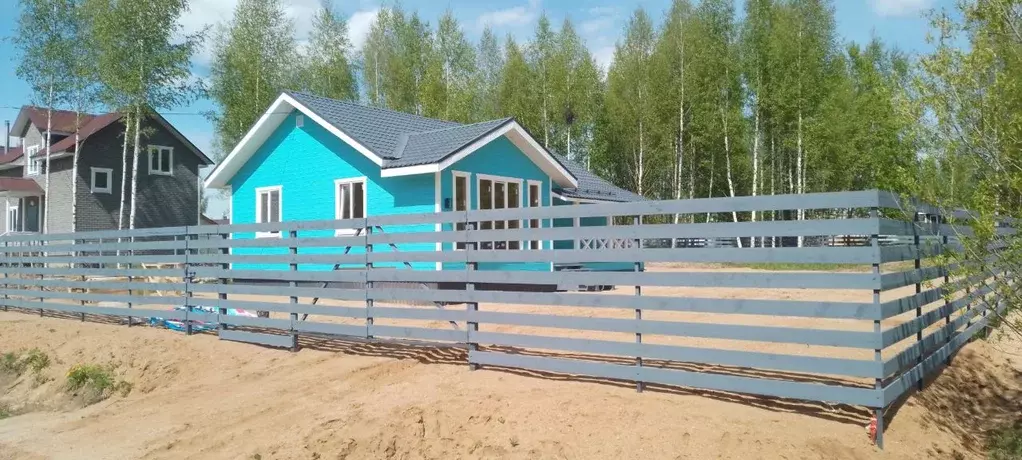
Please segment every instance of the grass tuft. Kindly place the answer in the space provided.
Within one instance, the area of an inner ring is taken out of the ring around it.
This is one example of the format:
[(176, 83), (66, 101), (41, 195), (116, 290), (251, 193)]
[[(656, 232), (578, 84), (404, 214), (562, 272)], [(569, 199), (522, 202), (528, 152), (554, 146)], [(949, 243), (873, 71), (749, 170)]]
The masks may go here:
[(987, 444), (988, 456), (989, 460), (1015, 460), (1022, 459), (1022, 421), (1013, 425), (1002, 428), (994, 432), (990, 437)]
[(11, 374), (15, 376), (21, 376), (27, 369), (37, 374), (50, 365), (50, 360), (49, 356), (38, 348), (34, 348), (19, 355), (19, 353), (10, 352), (0, 355), (0, 373)]
[(67, 386), (70, 391), (77, 391), (83, 389), (91, 389), (100, 393), (104, 393), (114, 388), (116, 381), (110, 370), (101, 366), (92, 364), (77, 364), (70, 369), (67, 375)]

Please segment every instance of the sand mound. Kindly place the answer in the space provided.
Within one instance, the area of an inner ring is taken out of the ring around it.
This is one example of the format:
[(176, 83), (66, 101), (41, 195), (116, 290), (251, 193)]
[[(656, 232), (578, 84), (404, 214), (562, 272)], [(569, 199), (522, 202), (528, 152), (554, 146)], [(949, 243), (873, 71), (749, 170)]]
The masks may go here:
[[(299, 354), (218, 340), (212, 335), (186, 336), (164, 330), (39, 317), (18, 313), (0, 313), (0, 353), (38, 347), (53, 359), (41, 384), (28, 374), (2, 382), (0, 402), (19, 408), (18, 415), (0, 421), (0, 459), (56, 459), (89, 457), (111, 459), (227, 458), (231, 459), (314, 458), (332, 459), (381, 458), (874, 458), (981, 458), (985, 431), (1022, 412), (1022, 341), (1011, 338), (971, 343), (935, 382), (900, 405), (887, 433), (887, 450), (881, 453), (870, 444), (864, 429), (870, 414), (860, 409), (675, 389), (652, 389), (640, 395), (629, 385), (524, 372), (487, 369), (470, 372), (460, 350), (310, 341)], [(96, 364), (112, 368), (117, 378), (132, 384), (132, 391), (86, 406), (64, 391), (66, 371), (75, 364)]]

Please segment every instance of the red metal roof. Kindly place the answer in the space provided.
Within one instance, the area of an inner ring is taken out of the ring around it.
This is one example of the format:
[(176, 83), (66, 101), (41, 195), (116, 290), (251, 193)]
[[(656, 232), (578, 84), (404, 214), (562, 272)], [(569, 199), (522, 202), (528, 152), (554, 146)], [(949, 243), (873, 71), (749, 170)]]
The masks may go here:
[(12, 147), (8, 150), (4, 151), (0, 156), (0, 164), (4, 164), (9, 163), (18, 159), (22, 157), (23, 151), (21, 145), (16, 147)]
[[(121, 113), (108, 113), (89, 118), (91, 120), (82, 126), (79, 132), (79, 141), (83, 141), (93, 134), (121, 119)], [(73, 150), (75, 143), (75, 137), (73, 134), (50, 146), (51, 153)], [(45, 155), (45, 148), (41, 148), (35, 155), (41, 154)]]
[[(72, 111), (58, 110), (53, 110), (51, 120), (53, 131), (58, 132), (70, 133), (75, 131), (76, 121), (76, 113)], [(22, 109), (25, 113), (30, 121), (41, 130), (45, 130), (47, 126), (47, 109), (33, 106), (24, 106)], [(80, 126), (86, 126), (96, 115), (85, 113), (80, 113)]]
[(39, 185), (35, 180), (26, 178), (10, 178), (0, 177), (0, 191), (32, 192), (42, 193), (42, 190)]

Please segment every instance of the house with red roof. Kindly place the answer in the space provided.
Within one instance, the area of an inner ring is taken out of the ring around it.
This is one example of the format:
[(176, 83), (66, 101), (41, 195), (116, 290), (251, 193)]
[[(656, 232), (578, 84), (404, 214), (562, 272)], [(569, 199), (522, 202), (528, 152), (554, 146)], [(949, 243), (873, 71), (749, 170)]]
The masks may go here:
[[(69, 111), (53, 110), (48, 123), (46, 108), (24, 106), (8, 133), (7, 145), (0, 148), (0, 234), (46, 232), (51, 234), (116, 229), (122, 217), (126, 228), (131, 200), (132, 145), (128, 151), (128, 168), (123, 167), (125, 126), (120, 113), (78, 114)], [(150, 113), (143, 122), (138, 174), (135, 227), (139, 228), (196, 225), (199, 221), (199, 167), (213, 164), (211, 160), (158, 113)], [(73, 180), (74, 173), (73, 162), (76, 149), (78, 153), (77, 181)], [(19, 147), (9, 147), (11, 136), (22, 139)], [(122, 183), (125, 195), (124, 216), (120, 216)], [(48, 125), (50, 146), (48, 162), (46, 145)], [(49, 200), (45, 200), (47, 176), (49, 180)], [(73, 201), (78, 212), (72, 212)]]

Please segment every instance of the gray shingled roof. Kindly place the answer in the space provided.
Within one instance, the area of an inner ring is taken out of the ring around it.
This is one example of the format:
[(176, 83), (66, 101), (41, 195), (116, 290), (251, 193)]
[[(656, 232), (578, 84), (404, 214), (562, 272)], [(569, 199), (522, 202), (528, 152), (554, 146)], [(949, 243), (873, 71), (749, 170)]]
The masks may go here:
[(438, 120), (386, 109), (369, 107), (350, 102), (340, 101), (297, 92), (289, 92), (288, 94), (337, 128), (363, 145), (382, 158), (391, 158), (402, 136), (409, 133), (429, 131), (462, 126), (458, 123)]
[[(384, 159), (383, 168), (391, 168), (436, 163), (459, 150), (463, 147), (512, 121), (507, 118), (466, 125), (423, 117), (391, 110), (364, 106), (356, 103), (335, 100), (298, 92), (289, 92), (288, 94), (337, 128)], [(554, 157), (578, 180), (578, 188), (559, 188), (554, 190), (564, 197), (608, 201), (642, 201), (643, 197), (618, 187), (588, 171), (585, 167), (555, 153)]]
[(435, 130), (402, 135), (401, 139), (390, 160), (385, 163), (385, 167), (390, 168), (434, 163), (455, 152), (513, 120), (512, 117), (467, 125), (463, 125)]
[(559, 154), (553, 154), (558, 161), (567, 168), (569, 172), (578, 179), (578, 188), (554, 188), (554, 192), (564, 197), (569, 198), (619, 202), (646, 201), (644, 197), (619, 187), (594, 174), (583, 166)]

